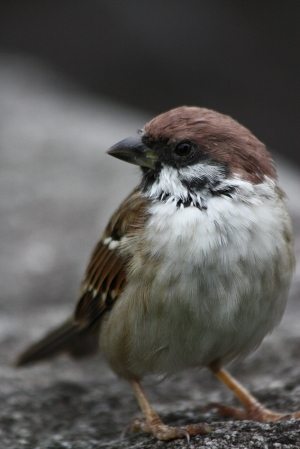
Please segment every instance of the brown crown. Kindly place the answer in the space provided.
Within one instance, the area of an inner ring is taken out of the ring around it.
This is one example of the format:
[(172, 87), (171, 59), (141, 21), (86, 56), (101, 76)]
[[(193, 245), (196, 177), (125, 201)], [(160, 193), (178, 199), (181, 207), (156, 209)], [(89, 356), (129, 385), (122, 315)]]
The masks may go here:
[(276, 173), (273, 160), (263, 144), (247, 129), (228, 116), (203, 108), (182, 106), (157, 116), (145, 125), (144, 129), (147, 135), (151, 140), (158, 141), (164, 139), (168, 139), (172, 142), (187, 139), (194, 141), (200, 150), (205, 153), (213, 160), (225, 163), (229, 170), (229, 177), (235, 174), (242, 176), (242, 178), (256, 184), (262, 182), (265, 175), (276, 180)]

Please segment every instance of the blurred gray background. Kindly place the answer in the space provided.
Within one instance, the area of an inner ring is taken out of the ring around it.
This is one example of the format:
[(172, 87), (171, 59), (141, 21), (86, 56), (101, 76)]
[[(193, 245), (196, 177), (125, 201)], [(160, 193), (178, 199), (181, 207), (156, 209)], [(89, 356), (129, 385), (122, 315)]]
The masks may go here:
[[(287, 193), (294, 226), (297, 260), (300, 256), (299, 157), (300, 73), (299, 2), (209, 1), (68, 1), (0, 1), (0, 402), (0, 449), (21, 448), (36, 449), (120, 447), (119, 433), (139, 411), (131, 390), (109, 371), (101, 357), (75, 362), (64, 357), (28, 369), (16, 370), (11, 366), (19, 351), (72, 313), (80, 281), (92, 249), (99, 238), (110, 215), (139, 179), (139, 169), (105, 155), (105, 150), (118, 141), (132, 134), (157, 113), (182, 104), (206, 106), (230, 115), (251, 129), (272, 151), (276, 157), (281, 185)], [(232, 401), (232, 396), (205, 371), (184, 373), (162, 384), (147, 382), (147, 389), (155, 408), (166, 422), (180, 425), (192, 421), (205, 420), (214, 424), (215, 430), (210, 436), (193, 438), (190, 447), (244, 447), (288, 449), (300, 447), (299, 422), (271, 425), (247, 424), (221, 419), (215, 412), (203, 413), (203, 407), (213, 401)], [(300, 410), (300, 345), (299, 312), (300, 270), (298, 263), (287, 310), (281, 325), (252, 356), (229, 367), (267, 406), (283, 411)], [(146, 435), (129, 436), (122, 444), (127, 447), (159, 447), (153, 438)], [(183, 447), (179, 441), (164, 445), (168, 447)]]

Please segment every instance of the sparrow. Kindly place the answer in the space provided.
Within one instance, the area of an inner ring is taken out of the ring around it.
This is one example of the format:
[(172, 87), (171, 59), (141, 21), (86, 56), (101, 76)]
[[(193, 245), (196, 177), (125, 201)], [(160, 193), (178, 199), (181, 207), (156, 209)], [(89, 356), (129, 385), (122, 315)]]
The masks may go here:
[(22, 366), (64, 351), (75, 355), (89, 354), (99, 349), (114, 372), (130, 383), (145, 418), (136, 418), (129, 427), (134, 431), (140, 430), (151, 433), (161, 441), (209, 432), (209, 427), (204, 423), (173, 427), (164, 425), (153, 409), (141, 384), (142, 379), (149, 375), (169, 376), (191, 367), (208, 367), (235, 395), (243, 407), (212, 404), (222, 415), (264, 422), (300, 417), (300, 412), (288, 414), (277, 413), (263, 407), (224, 367), (230, 361), (244, 357), (255, 350), (280, 321), (285, 308), (295, 264), (292, 229), (284, 193), (278, 185), (273, 160), (263, 144), (247, 129), (228, 116), (203, 108), (182, 106), (151, 119), (137, 134), (118, 143), (108, 150), (108, 154), (141, 167), (141, 182), (114, 213), (92, 255), (83, 280), (74, 315), (60, 326), (20, 355), (16, 365)]

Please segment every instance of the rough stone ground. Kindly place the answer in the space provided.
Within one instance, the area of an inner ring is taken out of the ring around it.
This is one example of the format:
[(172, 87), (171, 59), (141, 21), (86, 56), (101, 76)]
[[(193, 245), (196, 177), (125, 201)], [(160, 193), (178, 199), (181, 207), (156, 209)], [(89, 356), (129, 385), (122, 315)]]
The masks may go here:
[[(154, 407), (166, 423), (177, 425), (200, 421), (210, 422), (214, 429), (209, 435), (193, 437), (188, 445), (184, 439), (163, 444), (149, 435), (128, 433), (121, 443), (120, 436), (123, 429), (140, 411), (129, 387), (111, 373), (100, 356), (80, 361), (73, 361), (64, 357), (30, 368), (15, 370), (12, 365), (18, 352), (71, 313), (80, 279), (93, 246), (98, 239), (111, 212), (138, 180), (138, 170), (105, 155), (104, 151), (113, 143), (135, 132), (150, 117), (99, 98), (88, 97), (68, 81), (60, 78), (49, 68), (24, 58), (1, 55), (0, 60), (0, 256), (0, 404), (0, 449), (26, 449), (159, 448), (286, 448), (300, 448), (300, 421), (294, 421), (271, 424), (232, 421), (221, 418), (214, 412), (203, 413), (204, 406), (213, 401), (234, 402), (231, 394), (206, 371), (187, 371), (166, 382), (146, 381), (146, 387)], [(251, 357), (228, 368), (268, 407), (281, 411), (300, 410), (300, 348), (299, 309), (300, 275), (298, 267), (294, 280), (287, 310), (281, 325)], [(288, 193), (295, 231), (297, 255), (299, 260), (300, 241), (299, 172), (280, 161), (280, 182)]]

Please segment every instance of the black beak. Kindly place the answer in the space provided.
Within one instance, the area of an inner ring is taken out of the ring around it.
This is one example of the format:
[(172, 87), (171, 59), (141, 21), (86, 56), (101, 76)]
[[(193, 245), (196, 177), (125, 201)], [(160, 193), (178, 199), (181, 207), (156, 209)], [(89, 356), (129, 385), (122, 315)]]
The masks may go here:
[(127, 162), (137, 165), (154, 169), (157, 161), (157, 156), (151, 148), (144, 144), (142, 140), (143, 136), (139, 134), (125, 139), (111, 147), (107, 152), (110, 155)]

